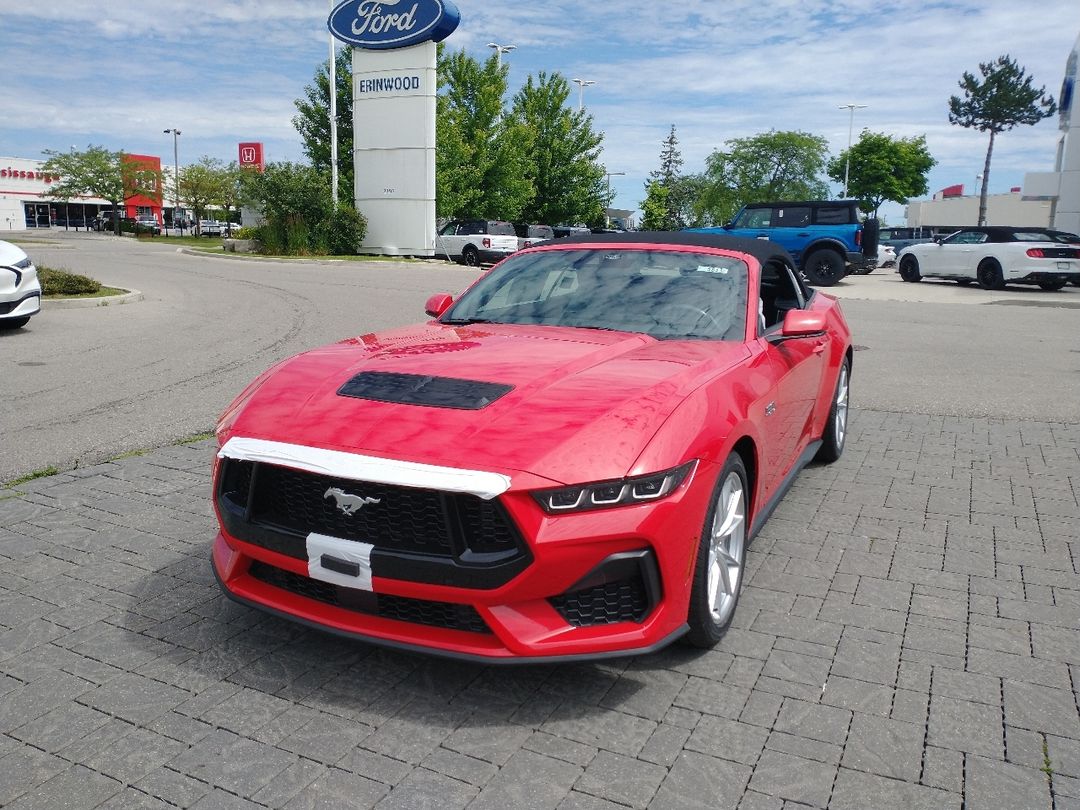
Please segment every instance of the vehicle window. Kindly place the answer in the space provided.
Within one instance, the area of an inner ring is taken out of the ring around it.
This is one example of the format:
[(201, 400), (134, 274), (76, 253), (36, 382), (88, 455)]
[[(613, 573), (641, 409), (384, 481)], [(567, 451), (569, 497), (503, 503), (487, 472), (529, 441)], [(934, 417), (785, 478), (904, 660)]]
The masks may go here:
[(514, 227), (511, 223), (499, 221), (491, 221), (487, 223), (487, 233), (493, 235), (502, 235), (515, 236), (516, 234)]
[(528, 227), (528, 237), (536, 239), (550, 240), (554, 238), (553, 230), (550, 226), (542, 225), (532, 225)]
[(632, 249), (570, 249), (512, 256), (463, 295), (441, 319), (446, 323), (492, 322), (497, 323), (560, 326), (644, 333), (659, 339), (743, 340), (745, 336), (748, 268), (741, 259), (702, 253)]
[(768, 208), (757, 208), (743, 210), (732, 224), (735, 228), (766, 228), (770, 226), (772, 210)]
[(803, 227), (810, 224), (810, 216), (811, 212), (809, 207), (777, 207), (774, 212), (773, 227)]
[(1031, 242), (1051, 242), (1055, 241), (1049, 234), (1040, 232), (1017, 231), (1013, 233), (1013, 237), (1016, 241)]
[(477, 221), (461, 222), (457, 230), (457, 235), (471, 235), (484, 233), (482, 226), (485, 224)]
[(451, 222), (446, 224), (439, 233), (444, 236), (449, 236), (455, 234), (459, 223)]
[(759, 300), (759, 312), (758, 335), (762, 334), (770, 329), (777, 328), (781, 325), (787, 312), (794, 309), (801, 309), (805, 307), (806, 302), (802, 287), (797, 282), (791, 269), (785, 263), (773, 260), (767, 263), (762, 267)]
[(850, 206), (844, 205), (827, 205), (816, 208), (816, 224), (827, 225), (850, 224), (852, 223)]
[(944, 241), (949, 244), (980, 244), (988, 240), (988, 236), (986, 233), (974, 231), (959, 231)]

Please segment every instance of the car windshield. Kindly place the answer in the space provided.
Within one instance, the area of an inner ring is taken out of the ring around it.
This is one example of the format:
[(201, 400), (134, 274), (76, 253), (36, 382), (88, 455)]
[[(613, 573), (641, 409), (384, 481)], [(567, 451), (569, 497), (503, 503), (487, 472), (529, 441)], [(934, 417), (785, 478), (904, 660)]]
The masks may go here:
[(745, 336), (748, 268), (742, 259), (706, 253), (621, 247), (615, 248), (571, 248), (516, 255), (508, 259), (464, 294), (440, 320), (447, 324), (488, 323), (559, 326), (644, 333), (659, 339), (743, 340)]

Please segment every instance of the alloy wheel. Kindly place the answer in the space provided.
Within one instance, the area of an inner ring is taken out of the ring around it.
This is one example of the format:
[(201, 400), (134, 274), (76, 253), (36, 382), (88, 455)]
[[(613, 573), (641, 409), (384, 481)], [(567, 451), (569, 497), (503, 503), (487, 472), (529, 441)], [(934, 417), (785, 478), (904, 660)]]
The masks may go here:
[(849, 376), (848, 367), (846, 363), (841, 366), (835, 402), (834, 429), (835, 440), (838, 447), (842, 448), (846, 437), (846, 426), (848, 414), (849, 392)]
[(712, 523), (708, 559), (708, 605), (714, 621), (721, 625), (726, 624), (734, 608), (742, 575), (746, 534), (746, 496), (742, 478), (736, 471), (732, 470), (728, 474), (721, 488)]

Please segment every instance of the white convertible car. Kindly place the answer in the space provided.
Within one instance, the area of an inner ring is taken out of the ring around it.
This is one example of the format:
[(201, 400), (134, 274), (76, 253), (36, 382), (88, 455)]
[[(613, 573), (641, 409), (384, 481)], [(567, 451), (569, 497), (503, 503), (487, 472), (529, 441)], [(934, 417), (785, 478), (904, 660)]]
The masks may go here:
[(917, 282), (925, 278), (939, 278), (953, 280), (963, 285), (977, 282), (986, 290), (1001, 290), (1008, 284), (1035, 284), (1047, 291), (1059, 290), (1071, 281), (1080, 281), (1080, 245), (1061, 241), (1045, 229), (997, 226), (965, 228), (944, 238), (937, 238), (932, 242), (908, 246), (899, 253), (897, 261), (901, 278), (908, 282)]

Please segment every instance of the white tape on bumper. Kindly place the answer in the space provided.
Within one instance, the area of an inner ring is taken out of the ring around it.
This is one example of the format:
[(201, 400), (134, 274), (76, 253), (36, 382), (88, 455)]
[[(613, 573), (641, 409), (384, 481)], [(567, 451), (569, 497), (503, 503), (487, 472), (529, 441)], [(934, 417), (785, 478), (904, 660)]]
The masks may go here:
[[(372, 580), (371, 555), (373, 545), (312, 533), (307, 536), (306, 545), (309, 577), (332, 584), (369, 591), (373, 591)], [(345, 563), (356, 565), (358, 572), (356, 576), (327, 569), (323, 564), (323, 555)]]
[(512, 481), (508, 476), (497, 473), (462, 469), (395, 460), (258, 439), (235, 437), (230, 439), (218, 453), (218, 457), (278, 465), (315, 473), (354, 480), (472, 494), (486, 500), (491, 500), (509, 489)]

